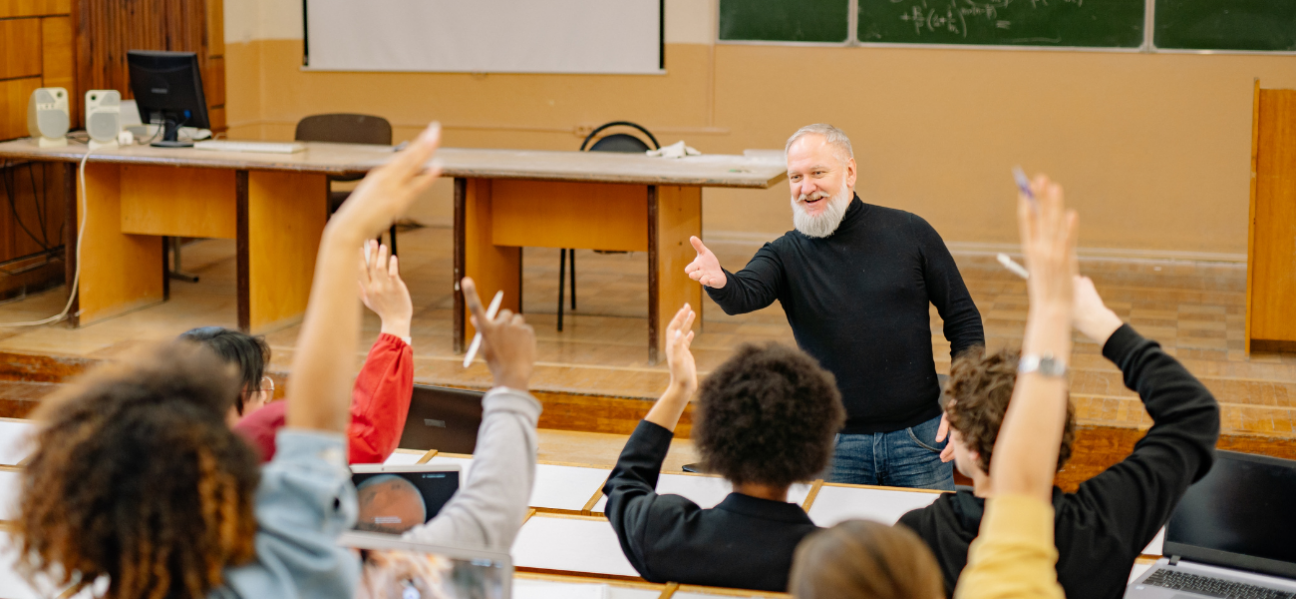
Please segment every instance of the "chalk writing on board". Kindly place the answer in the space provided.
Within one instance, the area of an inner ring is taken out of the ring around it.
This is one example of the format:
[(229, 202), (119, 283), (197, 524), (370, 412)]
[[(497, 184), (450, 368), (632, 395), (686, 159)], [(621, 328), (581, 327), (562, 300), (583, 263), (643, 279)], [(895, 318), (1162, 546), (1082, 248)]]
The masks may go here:
[[(967, 37), (969, 29), (982, 27), (1004, 30), (1012, 30), (1012, 21), (1003, 18), (1003, 11), (1015, 3), (1019, 6), (1026, 5), (1031, 9), (1050, 6), (1049, 3), (1083, 5), (1084, 0), (991, 0), (980, 2), (973, 0), (952, 0), (948, 5), (930, 6), (927, 0), (917, 0), (909, 10), (898, 17), (915, 28), (915, 34), (945, 32)], [(890, 0), (894, 4), (906, 0)]]

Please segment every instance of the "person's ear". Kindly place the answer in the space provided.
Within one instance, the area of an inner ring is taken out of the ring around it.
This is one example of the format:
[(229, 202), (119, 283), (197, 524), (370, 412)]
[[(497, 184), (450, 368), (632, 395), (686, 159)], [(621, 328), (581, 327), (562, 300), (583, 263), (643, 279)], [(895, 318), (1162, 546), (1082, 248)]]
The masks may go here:
[(846, 169), (847, 173), (846, 178), (846, 186), (853, 190), (857, 179), (857, 166), (854, 158), (850, 158), (846, 164)]

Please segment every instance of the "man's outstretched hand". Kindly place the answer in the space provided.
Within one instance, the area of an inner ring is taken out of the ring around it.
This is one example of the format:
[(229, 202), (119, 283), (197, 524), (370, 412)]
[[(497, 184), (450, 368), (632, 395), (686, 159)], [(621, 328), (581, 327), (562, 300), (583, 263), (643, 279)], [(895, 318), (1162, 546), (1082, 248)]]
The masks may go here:
[(686, 273), (693, 280), (698, 282), (707, 287), (719, 289), (724, 287), (727, 281), (727, 277), (716, 257), (702, 242), (697, 236), (691, 236), (690, 243), (697, 252), (697, 258), (684, 268)]
[(506, 309), (500, 310), (493, 320), (486, 318), (486, 310), (482, 305), (472, 279), (465, 277), (461, 283), (462, 292), (471, 314), (471, 322), (482, 335), (481, 353), (494, 377), (495, 385), (523, 391), (527, 390), (535, 362), (536, 346), (534, 331), (524, 320), (522, 316)]
[(411, 322), (413, 309), (410, 294), (406, 285), (400, 276), (397, 256), (389, 256), (387, 247), (371, 239), (364, 248), (366, 258), (359, 281), (361, 298), (365, 306), (376, 313), (381, 318), (382, 332), (406, 339), (410, 337)]

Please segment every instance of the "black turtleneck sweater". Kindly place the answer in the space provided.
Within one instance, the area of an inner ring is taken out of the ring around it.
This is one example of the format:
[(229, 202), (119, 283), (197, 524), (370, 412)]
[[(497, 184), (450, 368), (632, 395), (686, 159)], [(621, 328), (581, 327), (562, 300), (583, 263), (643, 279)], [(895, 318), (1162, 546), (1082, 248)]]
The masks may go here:
[(951, 358), (974, 345), (985, 345), (981, 317), (942, 238), (924, 219), (907, 212), (863, 203), (856, 195), (837, 230), (827, 238), (812, 238), (793, 230), (761, 248), (743, 270), (729, 274), (723, 289), (706, 288), (709, 295), (727, 314), (747, 313), (780, 301), (799, 346), (835, 375), (848, 417), (843, 433), (853, 434), (897, 431), (940, 416), (940, 390), (933, 359), (929, 305), (933, 303), (944, 321), (944, 335), (951, 345)]

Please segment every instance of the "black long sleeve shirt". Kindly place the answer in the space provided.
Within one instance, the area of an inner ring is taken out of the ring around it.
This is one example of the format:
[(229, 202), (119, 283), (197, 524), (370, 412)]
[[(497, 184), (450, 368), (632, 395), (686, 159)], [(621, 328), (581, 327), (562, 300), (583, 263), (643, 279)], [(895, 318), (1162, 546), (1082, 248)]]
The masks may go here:
[(672, 432), (656, 424), (642, 420), (628, 441), (602, 492), (608, 497), (605, 513), (618, 537), (625, 556), (645, 580), (782, 592), (786, 592), (795, 548), (816, 527), (800, 505), (732, 493), (713, 509), (704, 509), (680, 495), (658, 495), (655, 490), (662, 464), (670, 447)]
[(727, 283), (720, 289), (707, 288), (708, 295), (728, 314), (740, 314), (763, 308), (779, 300), (799, 346), (835, 376), (849, 418), (842, 432), (850, 434), (897, 431), (940, 416), (940, 389), (933, 358), (929, 304), (934, 304), (944, 321), (944, 335), (951, 344), (952, 357), (974, 345), (985, 345), (981, 317), (942, 238), (924, 219), (907, 212), (863, 203), (856, 195), (836, 231), (826, 238), (812, 238), (793, 230), (761, 248), (742, 271), (727, 274)]
[[(1121, 368), (1126, 386), (1138, 392), (1154, 424), (1126, 459), (1080, 485), (1076, 493), (1068, 494), (1054, 488), (1055, 541), (1059, 554), (1057, 575), (1067, 597), (1103, 599), (1123, 597), (1134, 560), (1165, 524), (1189, 486), (1210, 472), (1220, 425), (1219, 406), (1209, 391), (1154, 341), (1143, 338), (1128, 325), (1123, 325), (1105, 343), (1102, 354)], [(944, 574), (947, 592), (951, 595), (967, 559), (969, 546), (978, 534), (985, 501), (964, 490), (942, 496), (930, 506), (907, 513), (898, 521), (916, 531), (931, 548)]]

